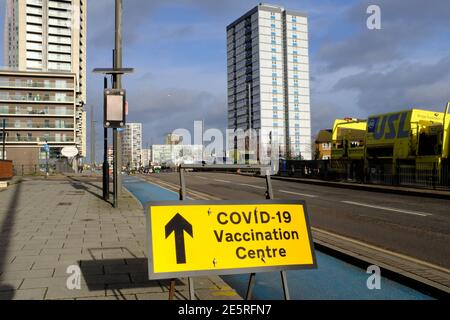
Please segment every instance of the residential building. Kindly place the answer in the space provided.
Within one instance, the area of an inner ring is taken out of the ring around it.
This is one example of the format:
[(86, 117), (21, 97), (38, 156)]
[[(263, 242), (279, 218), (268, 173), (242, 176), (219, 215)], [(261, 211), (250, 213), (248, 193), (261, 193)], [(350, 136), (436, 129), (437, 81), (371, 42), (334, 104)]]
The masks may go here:
[[(18, 71), (10, 71), (0, 70), (0, 124), (4, 118), (6, 122), (6, 158), (13, 161), (14, 166), (18, 168), (24, 166), (25, 170), (36, 171), (35, 166), (43, 163), (47, 156), (43, 148), (45, 144), (49, 144), (49, 160), (55, 160), (61, 158), (61, 149), (68, 146), (75, 146), (76, 130), (75, 126), (76, 120), (76, 75), (72, 73), (53, 73)], [(3, 141), (3, 133), (0, 131), (0, 141)]]
[(326, 129), (328, 130), (321, 130), (318, 134), (315, 141), (315, 160), (327, 160), (331, 159), (332, 134), (332, 130), (330, 129)]
[(166, 134), (165, 140), (165, 144), (168, 145), (177, 145), (181, 143), (182, 143), (182, 137), (178, 135), (172, 133), (167, 135)]
[(152, 159), (152, 150), (150, 149), (142, 149), (141, 153), (142, 167), (150, 167), (150, 166)]
[(81, 157), (86, 157), (86, 115), (83, 110), (86, 100), (86, 46), (87, 0), (6, 0), (6, 5), (4, 47), (4, 64), (12, 69), (23, 71), (42, 71), (48, 73), (74, 73), (76, 77), (75, 88), (76, 94), (75, 101), (76, 105), (75, 120), (75, 142)]
[(277, 146), (277, 151), (282, 158), (311, 160), (312, 156), (311, 141), (310, 93), (309, 74), (308, 29), (308, 20), (305, 13), (285, 9), (279, 6), (264, 4), (260, 4), (229, 25), (227, 29), (228, 103), (228, 129), (235, 130), (243, 130), (254, 129), (259, 131), (258, 147), (270, 151), (273, 145)]
[(152, 163), (167, 166), (177, 166), (181, 164), (197, 164), (202, 162), (203, 150), (203, 145), (182, 145), (166, 144), (164, 145), (152, 145)]
[(132, 169), (136, 169), (142, 166), (141, 152), (142, 150), (142, 123), (127, 123), (122, 134), (122, 166)]

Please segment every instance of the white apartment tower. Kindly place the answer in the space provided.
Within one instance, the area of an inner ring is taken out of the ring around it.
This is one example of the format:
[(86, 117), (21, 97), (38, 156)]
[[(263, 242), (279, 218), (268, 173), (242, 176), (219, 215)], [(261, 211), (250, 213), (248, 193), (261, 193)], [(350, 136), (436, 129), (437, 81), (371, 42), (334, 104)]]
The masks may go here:
[(86, 115), (82, 109), (86, 101), (86, 37), (87, 33), (86, 20), (87, 0), (7, 0), (6, 5), (4, 46), (4, 64), (13, 69), (23, 71), (42, 71), (48, 73), (76, 73), (76, 102), (77, 108), (75, 116), (76, 130), (76, 144), (82, 157), (86, 157)]
[(132, 169), (136, 169), (142, 166), (142, 123), (127, 123), (122, 136), (122, 166), (128, 167)]
[(232, 23), (227, 28), (228, 102), (228, 129), (253, 129), (260, 130), (259, 143), (264, 144), (277, 144), (280, 157), (292, 159), (301, 158), (307, 160), (312, 160), (309, 71), (308, 36), (308, 22), (307, 17), (304, 13), (288, 10), (276, 5), (260, 4)]

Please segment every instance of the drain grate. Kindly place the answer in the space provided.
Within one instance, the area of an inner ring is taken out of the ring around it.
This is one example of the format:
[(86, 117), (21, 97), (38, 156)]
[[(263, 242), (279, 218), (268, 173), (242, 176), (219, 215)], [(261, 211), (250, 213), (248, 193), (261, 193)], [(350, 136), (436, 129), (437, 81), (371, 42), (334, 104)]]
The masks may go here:
[(70, 202), (62, 202), (58, 203), (58, 206), (70, 206), (73, 204)]
[(75, 191), (73, 192), (67, 192), (66, 195), (73, 195), (71, 196), (78, 195), (83, 195), (86, 193), (83, 191)]

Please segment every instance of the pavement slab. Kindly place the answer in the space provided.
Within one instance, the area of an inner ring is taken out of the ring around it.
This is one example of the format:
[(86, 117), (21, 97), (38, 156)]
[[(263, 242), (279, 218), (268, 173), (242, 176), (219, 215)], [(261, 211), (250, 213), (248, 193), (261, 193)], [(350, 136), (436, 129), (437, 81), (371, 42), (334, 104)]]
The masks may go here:
[[(120, 208), (116, 209), (101, 199), (101, 182), (99, 178), (95, 181), (81, 177), (59, 177), (58, 181), (43, 178), (25, 179), (20, 183), (11, 186), (0, 193), (0, 203), (7, 205), (0, 209), (0, 237), (2, 245), (0, 249), (0, 300), (42, 300), (46, 299), (73, 300), (168, 300), (168, 282), (158, 281), (149, 281), (147, 271), (145, 218), (140, 204), (125, 191), (120, 199)], [(206, 300), (227, 299), (240, 299), (236, 292), (230, 288), (218, 277), (203, 277), (195, 280), (197, 298)], [(178, 280), (176, 290), (175, 299), (187, 299), (187, 284)], [(69, 274), (68, 267), (79, 268), (79, 275), (71, 269)], [(75, 289), (69, 289), (67, 283), (74, 285)]]

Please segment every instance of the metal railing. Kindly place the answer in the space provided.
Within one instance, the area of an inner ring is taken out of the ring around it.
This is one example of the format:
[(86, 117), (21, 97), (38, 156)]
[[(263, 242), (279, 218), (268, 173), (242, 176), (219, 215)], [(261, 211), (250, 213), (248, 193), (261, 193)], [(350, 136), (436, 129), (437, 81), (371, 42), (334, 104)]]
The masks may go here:
[(74, 101), (74, 97), (70, 96), (62, 97), (46, 96), (32, 95), (34, 96), (22, 95), (18, 95), (0, 94), (0, 100), (9, 101), (17, 101), (38, 102), (62, 102), (73, 103)]
[(279, 175), (281, 176), (332, 181), (342, 181), (380, 185), (442, 190), (450, 190), (450, 166), (446, 161), (440, 165), (437, 162), (433, 163), (424, 163), (410, 164), (400, 163), (395, 167), (390, 163), (370, 164), (365, 170), (363, 161), (336, 160), (332, 161), (281, 161), (280, 166)]
[(44, 116), (48, 115), (65, 116), (73, 116), (74, 114), (73, 108), (72, 110), (44, 110), (40, 109), (28, 110), (14, 110), (2, 109), (0, 106), (0, 115), (31, 115)]
[(74, 84), (72, 83), (64, 82), (66, 83), (51, 83), (53, 82), (47, 83), (39, 81), (28, 82), (24, 81), (19, 82), (13, 81), (4, 80), (0, 80), (0, 87), (7, 87), (12, 88), (16, 87), (25, 88), (34, 88), (55, 89), (68, 89), (72, 90), (74, 88)]

